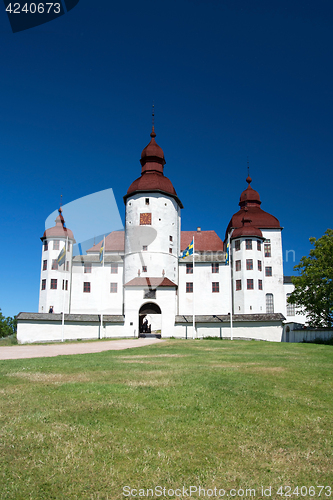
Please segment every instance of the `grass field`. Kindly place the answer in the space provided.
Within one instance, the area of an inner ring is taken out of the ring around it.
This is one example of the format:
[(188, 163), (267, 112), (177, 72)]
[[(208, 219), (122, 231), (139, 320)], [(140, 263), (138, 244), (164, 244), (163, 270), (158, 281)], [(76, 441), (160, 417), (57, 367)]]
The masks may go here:
[[(0, 426), (0, 498), (20, 500), (76, 499), (111, 500), (130, 498), (123, 486), (142, 490), (142, 498), (190, 498), (168, 490), (180, 488), (193, 486), (191, 498), (219, 498), (218, 490), (225, 489), (224, 498), (253, 498), (253, 492), (245, 492), (250, 488), (255, 489), (255, 498), (329, 498), (329, 488), (321, 490), (317, 486), (332, 486), (333, 468), (332, 441), (332, 420), (333, 408), (332, 383), (333, 347), (324, 345), (232, 341), (183, 341), (171, 340), (162, 344), (124, 351), (0, 362), (1, 421)], [(164, 495), (151, 495), (147, 488), (166, 487)], [(200, 486), (214, 491), (198, 492), (193, 491)], [(266, 489), (266, 496), (262, 495), (261, 486)], [(283, 495), (276, 494), (281, 485)]]

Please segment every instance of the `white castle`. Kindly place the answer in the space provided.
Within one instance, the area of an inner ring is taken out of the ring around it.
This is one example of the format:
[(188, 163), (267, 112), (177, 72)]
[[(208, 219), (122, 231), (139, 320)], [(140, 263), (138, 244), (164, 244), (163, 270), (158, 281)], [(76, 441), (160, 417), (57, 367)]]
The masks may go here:
[[(246, 178), (248, 186), (241, 194), (238, 212), (231, 216), (223, 242), (214, 230), (202, 231), (199, 227), (194, 231), (181, 231), (181, 212), (183, 206), (171, 182), (164, 174), (165, 159), (163, 151), (155, 140), (156, 135), (153, 127), (150, 141), (141, 154), (141, 176), (131, 184), (125, 196), (125, 230), (112, 232), (82, 255), (73, 257), (74, 234), (65, 224), (61, 208), (55, 226), (45, 231), (42, 240), (40, 292), (38, 313), (19, 313), (18, 338), (20, 342), (28, 342), (82, 338), (136, 337), (149, 334), (163, 337), (192, 338), (212, 336), (257, 339), (279, 341), (284, 340), (284, 325), (286, 321), (304, 323), (306, 317), (297, 315), (294, 306), (287, 304), (287, 298), (293, 288), (290, 278), (283, 275), (282, 228), (277, 218), (261, 209), (260, 195), (251, 187), (252, 178)], [(194, 254), (182, 258), (182, 253), (194, 239)], [(58, 266), (59, 252), (66, 245), (66, 261)], [(230, 256), (226, 256), (228, 240), (230, 244)]]

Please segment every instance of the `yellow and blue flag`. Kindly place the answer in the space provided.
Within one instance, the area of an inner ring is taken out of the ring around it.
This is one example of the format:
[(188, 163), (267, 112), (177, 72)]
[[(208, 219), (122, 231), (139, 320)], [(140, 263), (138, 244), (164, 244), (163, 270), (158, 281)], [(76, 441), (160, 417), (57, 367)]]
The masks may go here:
[(103, 261), (104, 247), (104, 245), (100, 248), (99, 259), (100, 263), (104, 262)]
[(193, 241), (192, 239), (192, 241), (189, 245), (183, 252), (181, 256), (183, 258), (187, 257), (188, 256), (193, 254), (194, 239)]
[(58, 266), (60, 266), (65, 263), (66, 255), (66, 248), (65, 245), (59, 254), (57, 260)]
[(226, 258), (225, 265), (229, 265), (229, 255), (230, 253), (229, 244), (228, 242), (227, 247)]

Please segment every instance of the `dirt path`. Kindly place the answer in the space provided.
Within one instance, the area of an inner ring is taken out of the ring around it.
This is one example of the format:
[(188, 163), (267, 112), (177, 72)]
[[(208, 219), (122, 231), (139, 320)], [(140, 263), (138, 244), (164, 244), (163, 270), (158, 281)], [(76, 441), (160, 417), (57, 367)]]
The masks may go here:
[(67, 343), (62, 344), (42, 345), (30, 345), (6, 346), (0, 347), (0, 360), (17, 359), (44, 357), (53, 357), (61, 355), (68, 355), (94, 353), (111, 350), (120, 350), (138, 347), (140, 347), (163, 342), (163, 340), (151, 338), (139, 338), (141, 339), (118, 340), (97, 342), (85, 343), (75, 343), (71, 344)]

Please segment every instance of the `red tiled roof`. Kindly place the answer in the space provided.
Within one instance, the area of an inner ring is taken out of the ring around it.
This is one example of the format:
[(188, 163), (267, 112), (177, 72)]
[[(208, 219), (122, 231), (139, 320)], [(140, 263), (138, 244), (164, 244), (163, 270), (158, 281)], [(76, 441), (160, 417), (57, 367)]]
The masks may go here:
[(125, 284), (124, 286), (146, 286), (155, 288), (158, 287), (177, 287), (177, 285), (167, 278), (159, 277), (161, 278), (136, 277), (130, 281)]
[[(114, 231), (105, 237), (105, 252), (118, 251), (124, 251), (125, 234), (124, 231)], [(89, 252), (99, 252), (101, 247), (102, 247), (103, 241), (102, 239), (98, 244), (94, 246), (87, 250), (87, 254)]]
[(53, 237), (62, 238), (68, 238), (75, 241), (73, 233), (71, 230), (65, 227), (65, 221), (62, 215), (62, 211), (60, 207), (59, 211), (59, 214), (55, 220), (56, 224), (54, 227), (45, 230), (45, 231), (41, 240), (49, 239)]
[(195, 241), (194, 244), (194, 250), (200, 252), (211, 251), (215, 252), (224, 250), (224, 246), (223, 242), (219, 237), (213, 229), (209, 231), (181, 231), (181, 251), (185, 250), (191, 242), (194, 234)]

